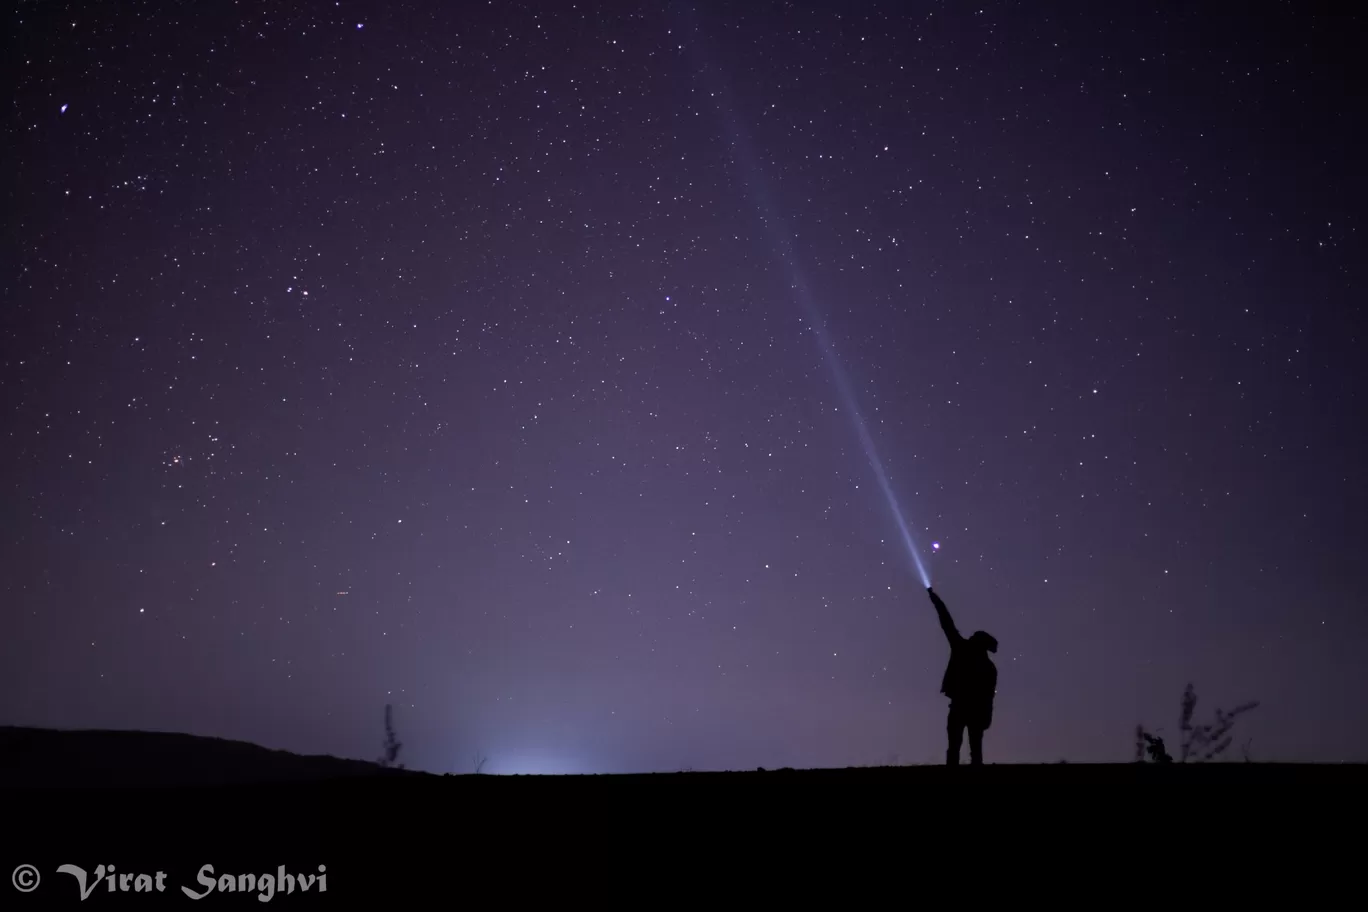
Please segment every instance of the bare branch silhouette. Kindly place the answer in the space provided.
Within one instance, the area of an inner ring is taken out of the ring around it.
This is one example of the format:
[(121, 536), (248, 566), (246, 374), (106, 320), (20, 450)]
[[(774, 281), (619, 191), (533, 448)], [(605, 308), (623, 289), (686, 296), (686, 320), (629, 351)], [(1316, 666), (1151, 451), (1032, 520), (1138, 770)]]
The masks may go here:
[[(1198, 724), (1194, 723), (1195, 713), (1198, 700), (1193, 683), (1189, 683), (1182, 696), (1179, 725), (1179, 755), (1177, 763), (1199, 763), (1212, 761), (1224, 754), (1233, 742), (1232, 730), (1238, 717), (1259, 706), (1258, 701), (1249, 701), (1229, 711), (1216, 708), (1214, 722)], [(1160, 763), (1174, 762), (1165, 748), (1163, 739), (1146, 732), (1142, 726), (1137, 726), (1136, 762), (1143, 762), (1143, 753), (1148, 752), (1151, 762)], [(1246, 746), (1246, 761), (1250, 757)]]
[(404, 764), (395, 762), (403, 744), (397, 740), (392, 723), (392, 705), (387, 704), (385, 708), (385, 724), (386, 738), (383, 744), (384, 753), (378, 761), (379, 765), (387, 768), (392, 767), (403, 770)]

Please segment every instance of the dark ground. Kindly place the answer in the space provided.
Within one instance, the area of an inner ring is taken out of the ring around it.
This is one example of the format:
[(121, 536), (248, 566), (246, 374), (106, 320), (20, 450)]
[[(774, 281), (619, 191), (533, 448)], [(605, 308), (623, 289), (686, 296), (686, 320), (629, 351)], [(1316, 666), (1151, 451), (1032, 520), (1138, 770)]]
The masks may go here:
[(553, 776), (443, 775), (383, 768), (376, 763), (325, 756), (305, 756), (236, 741), (175, 733), (88, 730), (76, 731), (0, 727), (0, 787), (71, 790), (281, 787), (332, 789), (459, 790), (460, 794), (510, 795), (531, 791), (541, 796), (587, 794), (613, 796), (648, 789), (657, 794), (694, 793), (696, 789), (853, 786), (944, 787), (974, 782), (996, 789), (1139, 788), (1165, 787), (1347, 789), (1368, 784), (1368, 764), (1278, 764), (1231, 762), (1180, 765), (1092, 764), (989, 765), (979, 769), (917, 766)]
[[(600, 877), (637, 898), (622, 877), (665, 877), (679, 889), (698, 889), (709, 876), (748, 879), (752, 890), (803, 891), (803, 856), (864, 870), (862, 885), (953, 865), (997, 876), (996, 887), (1016, 892), (1032, 879), (1112, 868), (1118, 876), (1197, 877), (1218, 893), (1240, 892), (1240, 881), (1318, 874), (1295, 898), (1302, 903), (1354, 868), (1368, 785), (1368, 766), (1225, 763), (1163, 767), (1129, 764), (990, 765), (982, 768), (907, 767), (589, 776), (442, 776), (393, 770), (358, 761), (296, 755), (239, 742), (177, 734), (0, 728), (0, 806), (6, 810), (3, 864), (31, 863), (44, 873), (43, 887), (9, 908), (30, 908), (37, 896), (77, 887), (55, 868), (84, 857), (90, 870), (103, 861), (122, 871), (168, 870), (168, 883), (194, 885), (199, 865), (217, 860), (216, 871), (330, 864), (330, 893), (387, 898), (425, 895), (433, 875), (472, 877), (519, 895), (599, 896), (587, 882), (567, 894), (562, 878)], [(176, 885), (151, 902), (186, 901)], [(1018, 887), (1001, 881), (1012, 869), (1028, 880)], [(218, 896), (213, 901), (247, 901), (250, 896)]]

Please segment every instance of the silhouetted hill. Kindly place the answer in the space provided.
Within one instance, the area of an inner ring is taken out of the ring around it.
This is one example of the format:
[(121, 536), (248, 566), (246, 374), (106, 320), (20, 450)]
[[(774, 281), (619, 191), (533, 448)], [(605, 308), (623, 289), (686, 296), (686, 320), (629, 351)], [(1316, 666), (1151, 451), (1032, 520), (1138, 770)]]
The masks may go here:
[(176, 733), (106, 730), (56, 730), (0, 726), (0, 783), (5, 787), (197, 787), (286, 783), (320, 783), (366, 777), (421, 775), (386, 769), (372, 763), (326, 756), (305, 756), (238, 741)]

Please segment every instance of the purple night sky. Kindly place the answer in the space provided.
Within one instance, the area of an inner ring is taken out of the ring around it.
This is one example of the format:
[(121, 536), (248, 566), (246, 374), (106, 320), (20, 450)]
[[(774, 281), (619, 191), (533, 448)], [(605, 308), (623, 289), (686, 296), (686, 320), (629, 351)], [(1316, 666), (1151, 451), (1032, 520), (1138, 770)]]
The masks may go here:
[(1238, 16), (1051, 4), (795, 3), (244, 3), (19, 3), (10, 14), (9, 186), (0, 375), (3, 391), (0, 724), (176, 730), (373, 760), (389, 702), (410, 768), (563, 773), (942, 762), (947, 648), (801, 299), (817, 306), (935, 586), (966, 633), (983, 627), (1002, 642), (989, 762), (1129, 761), (1137, 722), (1173, 734), (1184, 684), (1196, 683), (1200, 717), (1252, 698), (1263, 702), (1235, 731), (1258, 760), (1368, 760), (1368, 567), (1364, 350), (1362, 21), (1313, 15), (1312, 6), (1241, 7)]

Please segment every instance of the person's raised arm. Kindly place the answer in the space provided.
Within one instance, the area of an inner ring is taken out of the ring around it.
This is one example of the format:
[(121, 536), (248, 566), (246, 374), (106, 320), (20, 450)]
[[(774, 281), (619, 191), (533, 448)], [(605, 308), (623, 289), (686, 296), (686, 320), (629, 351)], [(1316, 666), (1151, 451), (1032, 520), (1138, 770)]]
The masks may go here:
[(940, 623), (948, 641), (953, 646), (963, 639), (956, 627), (944, 603), (934, 590), (928, 587), (928, 593), (935, 607)]

